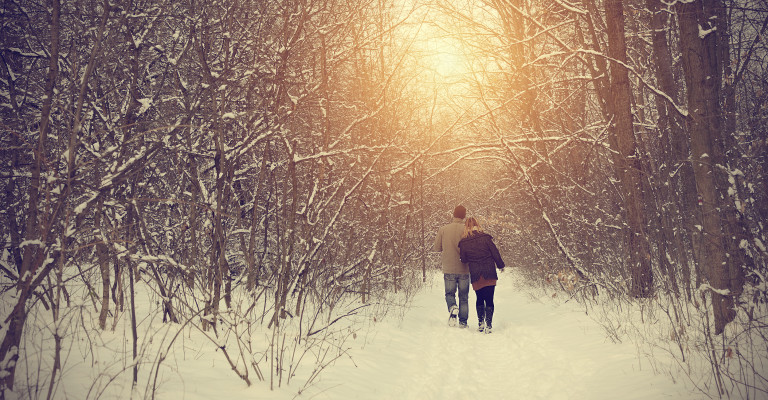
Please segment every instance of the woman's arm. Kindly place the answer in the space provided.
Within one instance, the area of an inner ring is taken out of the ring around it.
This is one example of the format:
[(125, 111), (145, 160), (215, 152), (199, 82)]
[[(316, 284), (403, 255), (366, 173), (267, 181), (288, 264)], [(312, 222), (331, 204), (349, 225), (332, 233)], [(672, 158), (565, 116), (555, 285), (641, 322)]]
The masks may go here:
[(505, 267), (505, 264), (501, 257), (499, 252), (492, 239), (490, 240), (489, 241), (489, 247), (491, 254), (491, 255), (494, 260), (496, 264), (497, 268), (502, 269)]

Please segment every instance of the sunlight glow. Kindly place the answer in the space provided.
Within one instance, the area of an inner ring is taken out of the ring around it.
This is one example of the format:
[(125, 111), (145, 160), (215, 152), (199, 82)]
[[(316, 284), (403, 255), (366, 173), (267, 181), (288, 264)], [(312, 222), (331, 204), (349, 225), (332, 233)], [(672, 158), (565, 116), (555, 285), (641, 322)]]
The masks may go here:
[[(398, 25), (394, 38), (402, 43), (405, 53), (402, 65), (409, 77), (407, 89), (413, 97), (419, 99), (419, 111), (435, 133), (447, 129), (454, 135), (465, 136), (471, 129), (456, 124), (457, 120), (488, 111), (482, 106), (477, 90), (490, 82), (492, 78), (499, 76), (498, 69), (493, 65), (494, 59), (488, 56), (500, 44), (494, 43), (495, 35), (473, 35), (472, 27), (473, 21), (493, 21), (485, 10), (458, 4), (455, 0), (422, 3), (417, 0), (401, 0), (407, 3), (412, 1), (420, 4), (414, 3), (403, 23)], [(487, 48), (491, 51), (482, 51)]]
[(410, 58), (408, 63), (417, 77), (413, 82), (415, 90), (419, 91), (427, 102), (437, 105), (439, 110), (432, 110), (438, 114), (444, 113), (448, 116), (454, 115), (468, 105), (461, 106), (457, 103), (463, 103), (474, 77), (469, 55), (455, 24), (448, 16), (435, 10), (421, 9), (422, 13), (414, 13), (409, 21), (400, 33), (403, 37), (403, 41), (409, 43)]
[(460, 75), (469, 73), (468, 65), (466, 60), (461, 52), (460, 44), (449, 38), (438, 36), (427, 37), (425, 45), (426, 57), (426, 67), (430, 69), (443, 78), (460, 78)]

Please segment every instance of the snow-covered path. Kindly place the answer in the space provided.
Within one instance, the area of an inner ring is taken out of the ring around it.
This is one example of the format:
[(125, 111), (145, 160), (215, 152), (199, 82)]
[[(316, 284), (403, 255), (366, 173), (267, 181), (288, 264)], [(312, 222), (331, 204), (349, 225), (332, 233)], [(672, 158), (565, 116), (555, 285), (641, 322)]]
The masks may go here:
[[(540, 302), (515, 289), (515, 275), (508, 273), (501, 275), (495, 298), (494, 334), (484, 335), (475, 330), (474, 292), (470, 291), (470, 329), (451, 328), (446, 325), (447, 315), (442, 293), (441, 275), (435, 275), (431, 286), (417, 296), (402, 322), (391, 320), (380, 322), (370, 336), (353, 345), (351, 352), (354, 361), (345, 358), (325, 371), (319, 382), (307, 390), (300, 398), (325, 399), (635, 399), (698, 399), (704, 397), (700, 393), (692, 392), (682, 384), (674, 384), (671, 378), (654, 374), (645, 362), (641, 362), (634, 347), (629, 343), (615, 344), (609, 340), (599, 326), (574, 305), (555, 306), (550, 302)], [(281, 390), (277, 395), (289, 395)]]

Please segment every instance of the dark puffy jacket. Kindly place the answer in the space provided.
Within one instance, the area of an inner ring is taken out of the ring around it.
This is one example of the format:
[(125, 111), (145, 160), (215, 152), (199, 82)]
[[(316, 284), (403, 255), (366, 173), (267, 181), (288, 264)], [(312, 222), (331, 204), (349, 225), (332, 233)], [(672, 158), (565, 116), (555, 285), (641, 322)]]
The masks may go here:
[(494, 266), (502, 269), (505, 265), (490, 235), (483, 232), (478, 232), (465, 238), (461, 239), (458, 245), (460, 250), (460, 255), (461, 261), (468, 264), (472, 282), (476, 281), (482, 276), (486, 279), (498, 279)]

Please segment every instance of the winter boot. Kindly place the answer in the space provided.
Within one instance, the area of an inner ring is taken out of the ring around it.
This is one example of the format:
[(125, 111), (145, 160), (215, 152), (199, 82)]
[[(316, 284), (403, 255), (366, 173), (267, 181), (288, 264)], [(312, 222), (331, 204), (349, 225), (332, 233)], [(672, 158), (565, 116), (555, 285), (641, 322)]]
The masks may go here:
[(485, 333), (491, 333), (492, 331), (492, 322), (494, 310), (494, 307), (485, 307)]
[(454, 328), (457, 324), (457, 317), (459, 312), (459, 308), (455, 305), (452, 305), (449, 311), (449, 316), (448, 325)]
[(478, 317), (478, 330), (479, 332), (483, 332), (485, 328), (485, 307), (481, 306), (477, 306), (476, 308)]

